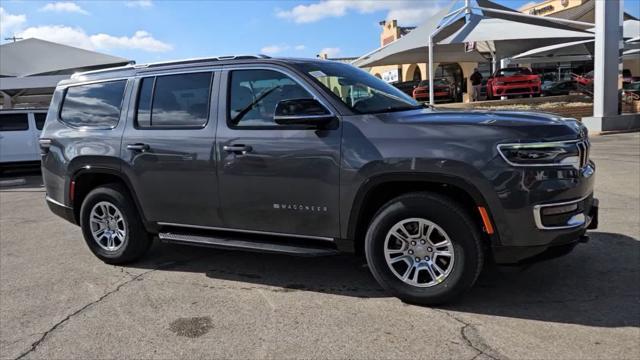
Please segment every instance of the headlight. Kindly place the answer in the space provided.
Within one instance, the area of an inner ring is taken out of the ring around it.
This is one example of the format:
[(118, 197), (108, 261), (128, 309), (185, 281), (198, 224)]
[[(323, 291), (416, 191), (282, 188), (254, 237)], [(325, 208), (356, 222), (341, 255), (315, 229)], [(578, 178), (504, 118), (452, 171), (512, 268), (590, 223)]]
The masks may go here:
[(511, 165), (516, 166), (574, 166), (576, 169), (580, 167), (580, 151), (575, 141), (570, 142), (527, 143), (519, 144), (504, 144), (498, 145), (498, 151), (504, 160)]

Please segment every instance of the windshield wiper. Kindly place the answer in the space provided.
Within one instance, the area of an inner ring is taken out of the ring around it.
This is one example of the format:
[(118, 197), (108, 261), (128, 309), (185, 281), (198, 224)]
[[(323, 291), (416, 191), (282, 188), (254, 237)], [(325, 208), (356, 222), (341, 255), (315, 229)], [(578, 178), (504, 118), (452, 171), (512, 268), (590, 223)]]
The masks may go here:
[(243, 117), (256, 106), (258, 102), (259, 102), (271, 93), (282, 86), (279, 85), (277, 86), (272, 88), (265, 91), (261, 94), (252, 102), (246, 107), (244, 108), (233, 117), (232, 121), (234, 124), (238, 124), (239, 120)]

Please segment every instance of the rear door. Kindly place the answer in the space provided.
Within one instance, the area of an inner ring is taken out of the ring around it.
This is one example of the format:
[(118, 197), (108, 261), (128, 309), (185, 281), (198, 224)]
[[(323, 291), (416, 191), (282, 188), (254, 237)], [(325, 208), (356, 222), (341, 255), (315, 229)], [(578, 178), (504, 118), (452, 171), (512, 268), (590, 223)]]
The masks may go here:
[(226, 101), (220, 99), (218, 116), (217, 149), (219, 155), (218, 172), (221, 208), (225, 228), (258, 232), (277, 233), (327, 239), (337, 237), (339, 229), (339, 172), (341, 127), (338, 120), (333, 128), (322, 129), (276, 124), (273, 117), (276, 104), (281, 100), (307, 98), (316, 98), (335, 114), (335, 109), (331, 108), (319, 92), (290, 70), (272, 65), (258, 67), (239, 66), (226, 68), (221, 79), (221, 93), (228, 95)]
[(130, 102), (127, 125), (122, 143), (123, 170), (130, 180), (147, 220), (167, 225), (219, 226), (216, 162), (214, 155), (216, 115), (217, 111), (215, 97), (219, 73), (211, 69), (188, 72), (174, 73), (163, 73), (141, 76), (135, 80), (134, 93)]
[(0, 113), (0, 162), (15, 162), (34, 161), (39, 160), (39, 153), (37, 150), (37, 140), (33, 135), (32, 130), (29, 125), (29, 114), (25, 112), (9, 112), (5, 113)]

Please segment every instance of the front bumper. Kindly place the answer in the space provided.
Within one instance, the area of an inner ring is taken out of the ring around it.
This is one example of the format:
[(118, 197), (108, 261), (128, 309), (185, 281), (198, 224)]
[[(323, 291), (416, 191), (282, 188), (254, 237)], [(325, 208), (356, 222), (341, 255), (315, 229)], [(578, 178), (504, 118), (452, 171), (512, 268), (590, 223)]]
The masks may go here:
[(494, 183), (495, 189), (498, 194), (498, 202), (491, 209), (497, 235), (492, 240), (492, 251), (495, 262), (502, 264), (519, 263), (547, 252), (553, 252), (561, 247), (572, 247), (584, 239), (587, 230), (598, 226), (598, 200), (593, 197), (595, 177), (595, 165), (591, 161), (582, 170), (550, 168), (515, 168), (497, 173)]
[(521, 95), (534, 95), (540, 93), (540, 88), (538, 85), (520, 84), (514, 84), (512, 85), (504, 85), (494, 86), (495, 96)]
[(542, 231), (548, 231), (555, 232), (552, 236), (552, 240), (548, 243), (544, 245), (530, 246), (494, 246), (492, 250), (495, 262), (499, 264), (510, 264), (527, 263), (550, 259), (565, 255), (572, 251), (575, 246), (580, 243), (586, 243), (589, 239), (585, 232), (588, 230), (596, 229), (598, 225), (599, 209), (599, 199), (591, 198), (589, 205), (584, 214), (584, 221), (563, 229), (545, 229)]

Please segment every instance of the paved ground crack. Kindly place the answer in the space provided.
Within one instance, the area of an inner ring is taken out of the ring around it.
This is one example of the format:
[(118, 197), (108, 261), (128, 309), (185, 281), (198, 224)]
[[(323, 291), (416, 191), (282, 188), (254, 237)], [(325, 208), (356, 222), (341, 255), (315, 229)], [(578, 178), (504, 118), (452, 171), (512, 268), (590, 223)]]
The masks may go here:
[(121, 283), (112, 290), (107, 292), (95, 300), (83, 306), (65, 317), (56, 323), (42, 334), (39, 339), (32, 343), (29, 349), (25, 351), (14, 359), (18, 360), (23, 358), (36, 350), (38, 346), (44, 342), (48, 336), (62, 325), (73, 317), (81, 313), (87, 309), (99, 303), (111, 295), (117, 292), (122, 288), (130, 283), (135, 281), (148, 274), (157, 270), (165, 269), (183, 262), (173, 261), (173, 262), (162, 264), (157, 267), (134, 276), (128, 280)]
[(494, 360), (508, 359), (506, 357), (500, 354), (484, 342), (474, 325), (444, 310), (432, 308), (432, 310), (443, 314), (461, 324), (460, 334), (466, 345), (474, 349), (477, 353), (471, 360), (475, 359), (482, 355)]

